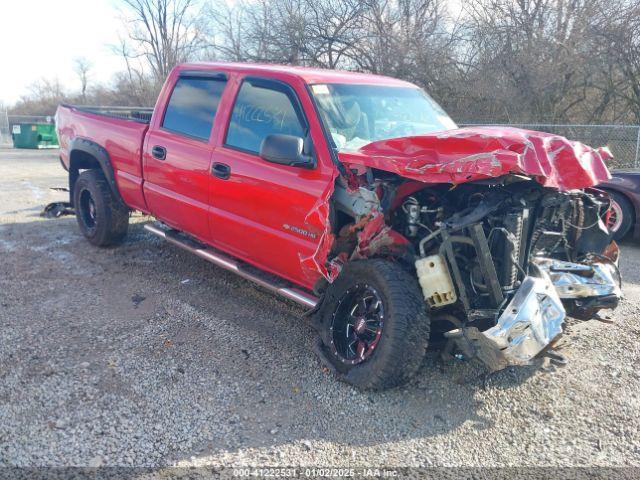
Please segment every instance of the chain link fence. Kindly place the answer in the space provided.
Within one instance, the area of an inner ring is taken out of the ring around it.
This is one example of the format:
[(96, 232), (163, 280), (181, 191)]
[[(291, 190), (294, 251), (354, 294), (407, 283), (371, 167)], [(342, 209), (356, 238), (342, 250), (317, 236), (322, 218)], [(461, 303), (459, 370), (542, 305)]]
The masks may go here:
[(635, 168), (640, 168), (640, 125), (608, 125), (538, 124), (531, 123), (523, 124), (502, 124), (469, 122), (471, 123), (461, 123), (460, 126), (477, 126), (481, 125), (500, 126), (507, 126), (546, 132), (562, 136), (585, 144), (593, 147), (608, 146), (615, 158), (608, 165), (610, 169)]

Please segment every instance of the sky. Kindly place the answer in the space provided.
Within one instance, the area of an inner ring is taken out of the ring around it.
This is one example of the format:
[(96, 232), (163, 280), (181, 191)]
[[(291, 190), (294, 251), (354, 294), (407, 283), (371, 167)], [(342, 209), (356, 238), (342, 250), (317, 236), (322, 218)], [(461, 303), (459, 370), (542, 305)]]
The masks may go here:
[(85, 57), (92, 63), (88, 81), (107, 85), (115, 72), (125, 69), (124, 63), (108, 46), (118, 44), (118, 34), (122, 29), (117, 0), (2, 0), (0, 7), (0, 102), (11, 105), (28, 92), (28, 86), (41, 78), (58, 78), (65, 91), (76, 91), (80, 89), (80, 83), (74, 69), (74, 58)]

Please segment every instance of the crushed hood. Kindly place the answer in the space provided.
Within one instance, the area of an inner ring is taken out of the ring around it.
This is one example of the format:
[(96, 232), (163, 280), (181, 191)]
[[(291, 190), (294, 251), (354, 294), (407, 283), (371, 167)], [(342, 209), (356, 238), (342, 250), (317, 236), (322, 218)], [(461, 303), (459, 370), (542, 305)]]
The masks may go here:
[(340, 159), (346, 164), (366, 166), (394, 173), (410, 179), (431, 183), (452, 183), (456, 184), (513, 174), (520, 174), (533, 177), (543, 186), (566, 190), (591, 187), (611, 178), (605, 162), (613, 157), (607, 148), (595, 149), (580, 143), (553, 134), (508, 127), (472, 127), (416, 136), (404, 137), (374, 142), (364, 146), (354, 153), (340, 153)]

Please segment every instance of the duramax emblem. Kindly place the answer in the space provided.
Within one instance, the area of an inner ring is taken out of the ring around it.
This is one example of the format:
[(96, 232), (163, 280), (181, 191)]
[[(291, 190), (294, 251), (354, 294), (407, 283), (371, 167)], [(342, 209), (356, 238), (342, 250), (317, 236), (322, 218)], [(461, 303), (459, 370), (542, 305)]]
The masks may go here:
[(317, 234), (301, 228), (284, 223), (282, 227), (286, 230), (289, 230), (300, 235), (313, 239), (317, 238)]

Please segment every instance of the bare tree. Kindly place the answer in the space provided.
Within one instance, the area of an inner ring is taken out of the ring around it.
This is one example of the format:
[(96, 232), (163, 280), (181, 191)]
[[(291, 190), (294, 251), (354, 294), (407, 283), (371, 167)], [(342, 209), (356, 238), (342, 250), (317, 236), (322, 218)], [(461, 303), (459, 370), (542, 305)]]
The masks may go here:
[(366, 29), (363, 40), (352, 51), (354, 61), (360, 69), (372, 72), (396, 76), (414, 81), (424, 86), (433, 87), (439, 74), (443, 74), (447, 59), (453, 56), (455, 44), (455, 29), (449, 29), (449, 18), (445, 2), (441, 0), (367, 0), (368, 9), (364, 12)]
[(199, 6), (199, 0), (122, 0), (125, 6), (124, 19), (125, 24), (128, 28), (129, 44), (123, 50), (128, 58), (144, 59), (154, 78), (158, 82), (162, 82), (176, 64), (193, 59), (207, 45), (198, 19), (197, 10)]
[(598, 19), (594, 27), (594, 31), (598, 40), (596, 53), (602, 73), (595, 87), (600, 89), (613, 104), (613, 97), (621, 101), (625, 109), (633, 113), (633, 122), (640, 124), (640, 4), (634, 1), (620, 0), (615, 0), (602, 5)]
[(9, 108), (9, 114), (38, 115), (53, 115), (58, 105), (66, 101), (68, 97), (64, 91), (58, 79), (53, 79), (41, 78), (28, 86), (28, 94), (22, 96), (16, 104)]
[(593, 48), (593, 37), (589, 31), (602, 0), (470, 0), (465, 3), (469, 35), (468, 48), (474, 51), (475, 64), (470, 74), (469, 82), (478, 86), (473, 92), (478, 104), (484, 104), (496, 114), (502, 111), (506, 113), (506, 121), (538, 120), (549, 121), (570, 121), (574, 108), (589, 97), (589, 77), (590, 53)]
[(307, 24), (307, 2), (294, 0), (259, 0), (247, 8), (244, 28), (248, 28), (243, 39), (246, 45), (246, 56), (253, 61), (264, 61), (274, 63), (296, 64), (303, 65), (308, 64), (307, 51), (308, 47)]
[(42, 78), (27, 86), (31, 97), (47, 100), (57, 100), (62, 99), (66, 96), (58, 78), (49, 79), (47, 78)]
[(89, 71), (91, 70), (92, 66), (91, 62), (87, 58), (83, 57), (79, 57), (74, 60), (74, 70), (78, 76), (81, 84), (81, 94), (82, 102), (86, 104), (88, 82), (89, 76)]
[(365, 15), (369, 7), (363, 0), (324, 0), (318, 1), (306, 0), (308, 7), (308, 32), (310, 48), (308, 48), (309, 63), (331, 69), (357, 65), (353, 62), (354, 52), (366, 33), (364, 27)]
[(214, 25), (216, 33), (210, 42), (214, 51), (220, 54), (223, 58), (233, 61), (242, 61), (247, 60), (246, 55), (247, 46), (244, 41), (246, 29), (245, 23), (247, 16), (247, 10), (243, 2), (242, 1), (231, 4), (223, 1), (220, 5), (218, 2), (208, 4), (205, 11), (210, 23)]

